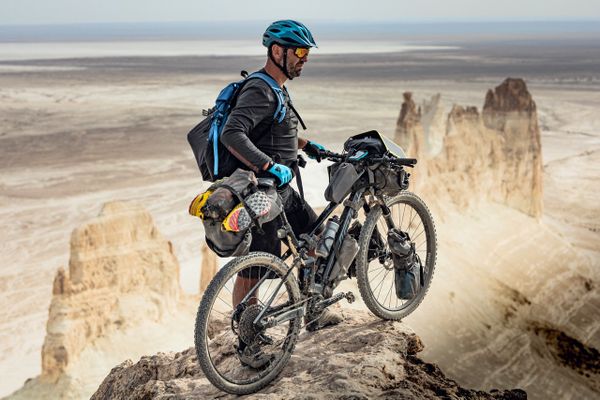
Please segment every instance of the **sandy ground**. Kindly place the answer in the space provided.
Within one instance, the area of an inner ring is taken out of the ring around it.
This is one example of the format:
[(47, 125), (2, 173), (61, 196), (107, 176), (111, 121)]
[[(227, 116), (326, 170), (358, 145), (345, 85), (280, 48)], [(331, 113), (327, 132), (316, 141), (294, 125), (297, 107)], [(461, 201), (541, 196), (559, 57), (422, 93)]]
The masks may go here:
[[(40, 372), (40, 351), (44, 336), (52, 279), (57, 268), (68, 264), (70, 231), (80, 223), (97, 214), (103, 202), (118, 199), (138, 199), (152, 212), (162, 233), (173, 241), (182, 269), (181, 282), (185, 292), (196, 293), (200, 264), (198, 244), (202, 239), (198, 221), (187, 216), (187, 205), (202, 186), (184, 135), (200, 117), (200, 110), (210, 106), (221, 86), (234, 79), (241, 68), (251, 70), (261, 66), (262, 57), (134, 57), (0, 62), (0, 213), (2, 253), (0, 272), (0, 355), (0, 395), (6, 395)], [(587, 257), (588, 274), (598, 280), (600, 212), (597, 202), (600, 149), (600, 117), (596, 114), (600, 101), (600, 52), (593, 42), (581, 41), (571, 46), (496, 43), (463, 45), (460, 50), (387, 54), (312, 57), (305, 76), (289, 85), (297, 107), (310, 128), (306, 136), (337, 150), (345, 137), (373, 128), (391, 136), (405, 89), (413, 91), (420, 100), (441, 92), (443, 103), (482, 106), (485, 92), (508, 76), (525, 77), (538, 107), (542, 136), (544, 167), (544, 216), (542, 223)], [(326, 183), (325, 165), (311, 164), (304, 178), (310, 203), (323, 206), (322, 193)], [(438, 225), (460, 223), (460, 215), (443, 216)], [(580, 338), (599, 344), (598, 327)], [(430, 329), (423, 329), (424, 337), (435, 331), (436, 320), (429, 318)], [(484, 222), (476, 215), (470, 225), (473, 229)], [(445, 293), (442, 289), (430, 292), (432, 300)], [(518, 224), (521, 218), (510, 213), (512, 222)], [(438, 338), (430, 346), (441, 345), (443, 339)], [(484, 208), (481, 215), (498, 210)], [(140, 355), (139, 349), (124, 358)], [(445, 235), (455, 234), (448, 225)], [(415, 317), (415, 325), (427, 323)], [(442, 251), (439, 266), (445, 267)], [(448, 251), (448, 257), (461, 258)]]

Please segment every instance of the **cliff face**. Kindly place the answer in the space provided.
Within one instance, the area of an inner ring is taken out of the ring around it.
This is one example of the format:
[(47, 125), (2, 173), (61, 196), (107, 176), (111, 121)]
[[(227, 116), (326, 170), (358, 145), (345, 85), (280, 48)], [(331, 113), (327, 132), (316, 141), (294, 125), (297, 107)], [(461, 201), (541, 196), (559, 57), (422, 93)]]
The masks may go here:
[(166, 313), (174, 309), (181, 294), (179, 283), (179, 265), (173, 253), (172, 245), (162, 237), (154, 225), (151, 215), (135, 204), (115, 202), (106, 204), (98, 217), (73, 231), (71, 239), (71, 253), (68, 272), (61, 268), (55, 277), (47, 327), (47, 332), (42, 351), (42, 380), (48, 382), (56, 381), (78, 357), (86, 345), (118, 328), (124, 328), (148, 319), (157, 321)]
[[(570, 239), (539, 220), (542, 215), (542, 171), (541, 148), (536, 105), (522, 79), (508, 79), (493, 90), (488, 91), (482, 109), (455, 105), (445, 113), (438, 95), (417, 107), (410, 94), (406, 96), (396, 129), (396, 140), (405, 145), (408, 152), (419, 159), (411, 189), (424, 196), (429, 206), (434, 206), (439, 245), (438, 264), (429, 297), (409, 319), (411, 325), (429, 345), (424, 356), (436, 362), (463, 384), (481, 388), (516, 386), (524, 387), (532, 398), (591, 398), (598, 395), (598, 368), (589, 357), (598, 354), (599, 342), (597, 316), (600, 297), (590, 264), (583, 253), (569, 244)], [(447, 336), (439, 332), (453, 332)]]
[(435, 199), (448, 199), (460, 206), (468, 206), (478, 199), (488, 199), (508, 205), (531, 216), (539, 218), (542, 213), (542, 167), (540, 134), (535, 104), (523, 80), (509, 78), (493, 90), (488, 91), (482, 112), (475, 107), (453, 106), (444, 122), (441, 117), (441, 107), (439, 95), (417, 108), (410, 93), (406, 93), (396, 128), (395, 140), (407, 149), (408, 154), (419, 159), (419, 178), (412, 181), (417, 183), (418, 191), (428, 193)]
[[(327, 399), (335, 398), (354, 399), (388, 398), (427, 399), (438, 397), (480, 399), (526, 399), (526, 393), (520, 390), (513, 390), (484, 392), (462, 388), (454, 381), (446, 377), (436, 365), (423, 362), (416, 354), (424, 348), (420, 339), (402, 323), (378, 320), (364, 312), (348, 311), (345, 322), (336, 327), (314, 333), (303, 333), (292, 358), (278, 379), (255, 396), (264, 399), (296, 399), (300, 398)], [(204, 377), (198, 365), (194, 348), (178, 353), (163, 353), (143, 358), (135, 364), (129, 360), (114, 368), (102, 383), (91, 399), (121, 399), (178, 398), (182, 399), (235, 398), (218, 391)], [(219, 341), (215, 338), (212, 342), (217, 346)]]

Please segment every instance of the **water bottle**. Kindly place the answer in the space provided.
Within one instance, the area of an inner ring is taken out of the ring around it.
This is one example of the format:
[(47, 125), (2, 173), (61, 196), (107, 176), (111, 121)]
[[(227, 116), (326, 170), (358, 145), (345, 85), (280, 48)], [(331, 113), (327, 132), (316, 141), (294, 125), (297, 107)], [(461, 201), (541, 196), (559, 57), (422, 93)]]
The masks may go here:
[(358, 252), (359, 248), (358, 242), (352, 236), (348, 235), (344, 240), (340, 249), (339, 256), (334, 264), (333, 268), (331, 271), (330, 276), (334, 283), (334, 288), (338, 283), (347, 278), (347, 272), (351, 264), (354, 260)]
[(316, 252), (315, 252), (318, 257), (322, 257), (324, 258), (328, 256), (334, 242), (336, 234), (339, 228), (339, 220), (336, 215), (328, 220), (325, 229), (321, 238), (317, 246)]

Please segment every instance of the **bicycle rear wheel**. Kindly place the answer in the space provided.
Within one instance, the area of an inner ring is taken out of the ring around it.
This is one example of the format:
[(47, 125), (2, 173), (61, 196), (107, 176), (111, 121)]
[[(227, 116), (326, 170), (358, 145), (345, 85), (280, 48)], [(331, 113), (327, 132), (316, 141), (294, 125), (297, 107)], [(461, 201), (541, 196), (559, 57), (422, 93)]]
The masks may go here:
[[(235, 259), (226, 264), (217, 274), (206, 289), (198, 309), (195, 330), (195, 344), (198, 361), (206, 377), (218, 388), (229, 393), (241, 395), (256, 392), (274, 380), (286, 365), (298, 339), (301, 322), (301, 315), (269, 328), (257, 327), (254, 321), (261, 311), (265, 309), (267, 314), (273, 316), (279, 315), (300, 302), (300, 292), (293, 272), (284, 280), (289, 267), (278, 258), (266, 253), (255, 252)], [(248, 297), (238, 305), (233, 304), (234, 282), (241, 276), (245, 283), (251, 282), (246, 289)], [(274, 299), (268, 307), (269, 299)]]
[(388, 226), (385, 221), (381, 207), (377, 206), (370, 211), (362, 228), (359, 241), (360, 248), (356, 260), (357, 283), (362, 297), (369, 310), (382, 319), (391, 320), (399, 320), (405, 317), (415, 310), (422, 301), (429, 288), (435, 267), (437, 247), (435, 226), (430, 212), (424, 202), (414, 194), (406, 191), (386, 201), (397, 229), (407, 233), (414, 244), (416, 252), (423, 266), (423, 279), (418, 291), (414, 297), (407, 300), (399, 299), (396, 295), (395, 271), (391, 253), (387, 241)]

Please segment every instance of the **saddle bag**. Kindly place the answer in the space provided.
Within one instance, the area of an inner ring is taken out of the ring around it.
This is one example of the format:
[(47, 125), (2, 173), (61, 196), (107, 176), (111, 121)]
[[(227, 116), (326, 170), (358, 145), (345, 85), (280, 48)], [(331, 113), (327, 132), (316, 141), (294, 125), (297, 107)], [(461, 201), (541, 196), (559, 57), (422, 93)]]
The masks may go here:
[(189, 208), (189, 214), (201, 218), (204, 226), (206, 242), (210, 249), (221, 257), (235, 257), (248, 254), (252, 239), (251, 228), (255, 226), (259, 228), (265, 223), (274, 220), (281, 212), (283, 208), (278, 197), (274, 181), (270, 179), (263, 179), (257, 180), (253, 172), (237, 169), (230, 177), (217, 181), (204, 192), (195, 197)]

